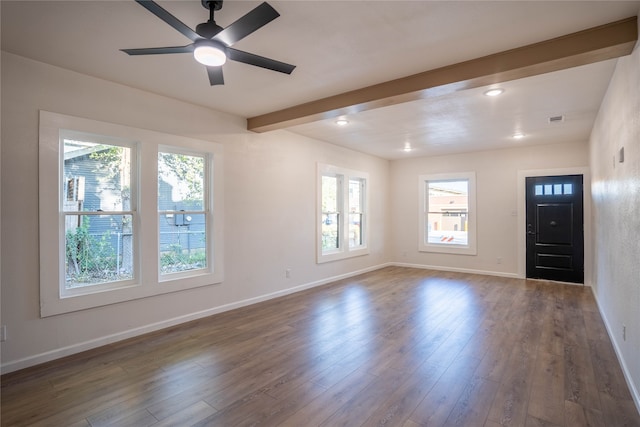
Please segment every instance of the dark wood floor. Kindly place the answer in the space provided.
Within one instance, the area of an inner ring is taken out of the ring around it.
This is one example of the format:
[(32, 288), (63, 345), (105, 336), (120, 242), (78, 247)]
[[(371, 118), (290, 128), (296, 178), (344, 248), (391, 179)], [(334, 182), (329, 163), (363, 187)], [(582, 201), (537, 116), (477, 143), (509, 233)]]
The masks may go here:
[(392, 267), (340, 282), (225, 313), (46, 364), (2, 377), (2, 426), (190, 426), (246, 426), (250, 425), (283, 426), (450, 426), (640, 426), (640, 420), (590, 290), (579, 286)]

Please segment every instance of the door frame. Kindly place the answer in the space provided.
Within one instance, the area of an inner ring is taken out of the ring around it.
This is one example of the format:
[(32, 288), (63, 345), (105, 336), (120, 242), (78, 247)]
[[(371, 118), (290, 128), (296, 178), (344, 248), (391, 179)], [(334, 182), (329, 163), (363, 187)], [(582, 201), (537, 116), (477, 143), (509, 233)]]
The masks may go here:
[(590, 171), (588, 167), (573, 167), (569, 168), (540, 169), (530, 170), (518, 170), (517, 185), (518, 208), (517, 210), (518, 238), (517, 259), (518, 265), (517, 274), (519, 278), (526, 279), (526, 188), (525, 181), (527, 177), (551, 176), (574, 175), (583, 175), (583, 201), (584, 235), (584, 286), (591, 286), (592, 272), (592, 239), (591, 216), (591, 190)]

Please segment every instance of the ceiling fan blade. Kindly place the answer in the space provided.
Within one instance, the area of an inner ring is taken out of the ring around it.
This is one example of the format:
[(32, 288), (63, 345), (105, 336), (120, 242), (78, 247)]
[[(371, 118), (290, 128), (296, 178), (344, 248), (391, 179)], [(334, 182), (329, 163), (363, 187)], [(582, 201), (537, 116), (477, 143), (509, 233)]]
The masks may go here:
[(227, 55), (229, 59), (247, 64), (256, 66), (287, 74), (290, 74), (296, 67), (296, 66), (257, 55), (231, 48), (227, 48)]
[(224, 79), (223, 75), (222, 66), (206, 66), (211, 86), (218, 85), (223, 85), (224, 83)]
[(146, 55), (165, 54), (186, 53), (193, 52), (195, 46), (191, 45), (185, 46), (166, 47), (150, 48), (128, 49), (122, 49), (120, 50), (130, 55)]
[(149, 0), (135, 0), (137, 2), (166, 23), (184, 35), (191, 40), (195, 42), (196, 40), (201, 38), (198, 34), (159, 5), (153, 1)]
[(221, 42), (229, 46), (231, 46), (238, 41), (280, 16), (278, 12), (272, 7), (268, 3), (264, 2), (217, 34), (213, 39)]

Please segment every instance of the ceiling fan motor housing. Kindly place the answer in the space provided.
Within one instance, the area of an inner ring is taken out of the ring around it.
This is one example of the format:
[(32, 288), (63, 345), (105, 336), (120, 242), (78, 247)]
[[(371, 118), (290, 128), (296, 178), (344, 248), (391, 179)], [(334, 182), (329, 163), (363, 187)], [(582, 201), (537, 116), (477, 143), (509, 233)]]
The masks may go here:
[(211, 20), (210, 21), (196, 25), (196, 33), (204, 38), (208, 39), (212, 38), (224, 29), (215, 23), (215, 21)]
[(223, 0), (201, 0), (202, 5), (207, 9), (211, 9), (213, 6), (213, 10), (217, 11), (221, 9), (222, 8)]

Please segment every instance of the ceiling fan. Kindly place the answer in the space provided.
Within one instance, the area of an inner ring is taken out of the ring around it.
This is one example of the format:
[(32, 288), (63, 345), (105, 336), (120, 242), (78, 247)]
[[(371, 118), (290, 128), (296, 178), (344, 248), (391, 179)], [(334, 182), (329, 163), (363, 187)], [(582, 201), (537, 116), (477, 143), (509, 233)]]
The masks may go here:
[(201, 0), (202, 6), (209, 10), (209, 21), (197, 25), (195, 31), (179, 20), (155, 2), (150, 0), (134, 0), (149, 11), (191, 40), (193, 43), (183, 46), (131, 49), (120, 49), (130, 55), (147, 55), (185, 53), (192, 52), (196, 60), (206, 66), (211, 86), (224, 84), (222, 66), (228, 59), (288, 74), (294, 70), (296, 66), (232, 48), (232, 45), (278, 17), (279, 13), (266, 2), (261, 4), (225, 28), (220, 27), (214, 20), (214, 12), (222, 8), (223, 0), (210, 1), (206, 0)]

